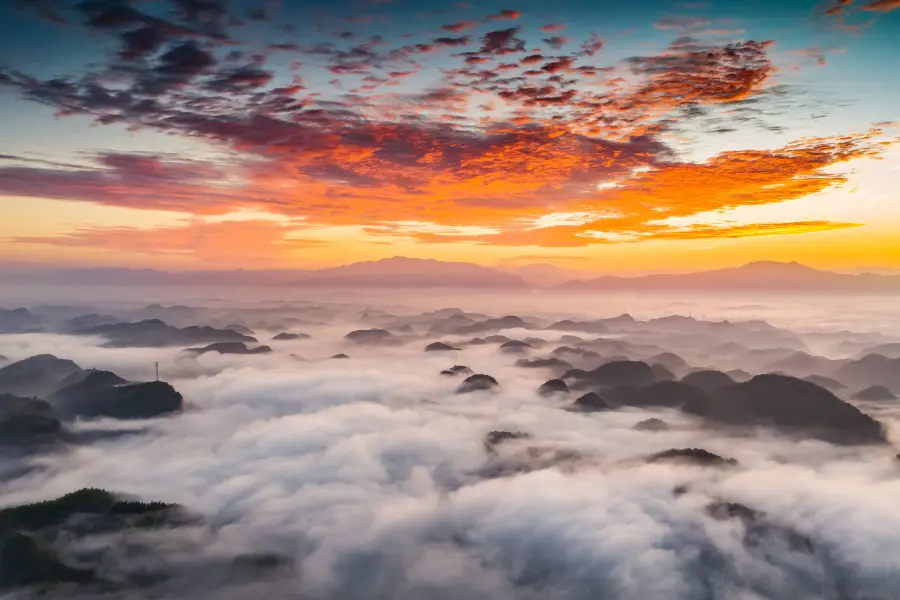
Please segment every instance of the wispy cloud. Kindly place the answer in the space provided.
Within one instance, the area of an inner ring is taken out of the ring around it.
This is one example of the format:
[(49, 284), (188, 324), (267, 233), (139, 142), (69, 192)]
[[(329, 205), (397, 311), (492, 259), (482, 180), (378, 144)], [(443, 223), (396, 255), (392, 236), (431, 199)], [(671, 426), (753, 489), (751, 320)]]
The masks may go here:
[(193, 220), (180, 225), (149, 228), (125, 227), (78, 227), (69, 234), (53, 237), (21, 237), (11, 240), (18, 243), (45, 244), (63, 247), (94, 248), (109, 251), (153, 255), (180, 255), (201, 266), (229, 265), (233, 267), (256, 268), (261, 264), (278, 264), (298, 249), (322, 246), (323, 241), (297, 236), (298, 229), (296, 225), (268, 220), (239, 219), (211, 221)]

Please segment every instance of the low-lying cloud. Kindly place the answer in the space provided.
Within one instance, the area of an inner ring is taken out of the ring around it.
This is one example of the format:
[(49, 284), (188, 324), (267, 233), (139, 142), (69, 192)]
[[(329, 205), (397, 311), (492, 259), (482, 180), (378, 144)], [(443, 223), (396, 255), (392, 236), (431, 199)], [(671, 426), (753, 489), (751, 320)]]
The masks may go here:
[[(150, 379), (155, 361), (187, 402), (183, 415), (138, 423), (143, 431), (29, 459), (34, 471), (0, 484), (0, 504), (7, 506), (56, 497), (79, 488), (93, 486), (182, 505), (205, 518), (205, 526), (122, 535), (144, 551), (145, 568), (169, 573), (156, 589), (160, 597), (229, 598), (264, 597), (316, 599), (594, 599), (889, 599), (900, 585), (900, 519), (893, 500), (900, 492), (899, 470), (891, 448), (842, 448), (818, 441), (790, 439), (765, 430), (747, 436), (700, 428), (696, 421), (672, 409), (626, 409), (587, 414), (566, 410), (573, 398), (539, 396), (536, 388), (551, 376), (542, 369), (523, 369), (494, 345), (469, 346), (458, 352), (424, 353), (424, 336), (398, 347), (363, 348), (341, 338), (360, 323), (343, 320), (310, 331), (314, 338), (275, 345), (275, 353), (251, 356), (187, 355), (178, 348), (101, 348), (98, 338), (44, 333), (0, 336), (0, 352), (14, 360), (45, 351), (134, 379)], [(265, 578), (242, 579), (226, 564), (235, 554), (266, 552), (289, 556), (291, 566)], [(699, 447), (739, 462), (729, 469), (644, 461), (648, 455), (668, 449)], [(498, 390), (457, 394), (459, 379), (438, 374), (453, 364), (465, 364), (500, 381)], [(762, 514), (759, 523), (710, 515), (710, 504), (742, 504)], [(494, 430), (525, 432), (531, 437), (506, 441), (487, 451), (484, 436)], [(106, 570), (133, 567), (133, 558), (101, 552)], [(635, 430), (633, 425), (652, 416), (665, 420), (671, 428), (657, 432)], [(571, 332), (505, 330), (513, 338), (537, 335), (551, 341)], [(878, 416), (893, 429), (894, 408)], [(341, 350), (352, 357), (343, 361), (327, 358)], [(109, 420), (103, 427), (126, 428)]]

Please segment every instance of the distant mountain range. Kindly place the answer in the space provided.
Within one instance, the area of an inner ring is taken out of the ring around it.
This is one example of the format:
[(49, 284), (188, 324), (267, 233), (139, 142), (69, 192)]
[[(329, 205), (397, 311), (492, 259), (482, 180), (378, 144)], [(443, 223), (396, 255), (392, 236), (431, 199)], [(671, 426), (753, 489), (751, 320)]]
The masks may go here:
[(491, 268), (469, 263), (395, 257), (376, 261), (362, 262), (327, 269), (261, 270), (255, 271), (235, 270), (172, 272), (151, 269), (105, 268), (88, 269), (68, 268), (21, 268), (0, 270), (0, 281), (12, 283), (50, 283), (74, 285), (266, 285), (317, 288), (400, 288), (523, 289), (546, 288), (559, 291), (609, 291), (720, 290), (801, 291), (859, 293), (900, 292), (900, 275), (858, 274), (843, 274), (814, 269), (794, 262), (753, 262), (738, 267), (681, 274), (662, 274), (631, 277), (611, 276), (587, 278), (584, 272), (576, 272), (545, 264)]
[(662, 274), (633, 277), (604, 276), (585, 280), (574, 280), (560, 284), (553, 289), (562, 290), (633, 291), (676, 290), (722, 290), (805, 291), (830, 292), (900, 292), (900, 276), (872, 274), (843, 274), (814, 269), (795, 262), (756, 261), (737, 267), (683, 274)]
[(254, 285), (280, 285), (294, 282), (315, 271), (298, 269), (282, 270), (213, 270), (191, 271), (165, 271), (153, 269), (131, 268), (69, 268), (17, 267), (0, 269), (0, 281), (19, 283), (49, 283), (65, 285)]
[(0, 281), (19, 283), (51, 283), (71, 285), (265, 285), (325, 288), (375, 287), (384, 288), (428, 288), (437, 287), (503, 289), (527, 289), (535, 286), (524, 279), (513, 274), (470, 263), (395, 257), (377, 261), (353, 263), (349, 265), (324, 269), (268, 270), (248, 271), (244, 270), (186, 271), (171, 272), (152, 269), (108, 268), (21, 268), (0, 270)]
[(453, 287), (476, 288), (508, 288), (517, 289), (534, 287), (521, 277), (494, 269), (470, 263), (454, 262), (446, 262), (430, 259), (418, 259), (398, 257), (376, 261), (356, 263), (344, 266), (313, 271), (296, 282), (298, 286), (319, 287)]
[(505, 266), (495, 267), (497, 270), (515, 275), (538, 287), (550, 287), (574, 280), (595, 277), (595, 273), (584, 271), (572, 270), (545, 263), (537, 263), (518, 266)]

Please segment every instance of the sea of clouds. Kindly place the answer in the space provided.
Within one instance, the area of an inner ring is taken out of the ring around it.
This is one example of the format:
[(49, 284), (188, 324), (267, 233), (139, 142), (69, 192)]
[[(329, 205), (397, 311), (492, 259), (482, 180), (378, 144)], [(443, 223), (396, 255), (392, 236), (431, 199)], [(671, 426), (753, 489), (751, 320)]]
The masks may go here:
[[(545, 371), (512, 366), (517, 357), (498, 353), (495, 346), (473, 346), (456, 353), (423, 353), (424, 341), (391, 348), (351, 348), (341, 337), (360, 323), (339, 321), (306, 329), (314, 338), (278, 344), (274, 354), (257, 356), (189, 355), (178, 349), (103, 348), (98, 338), (48, 334), (0, 335), (0, 352), (13, 360), (48, 352), (87, 367), (110, 369), (129, 379), (151, 379), (157, 361), (163, 377), (184, 395), (187, 410), (178, 416), (141, 422), (80, 423), (75, 429), (120, 432), (64, 452), (30, 458), (27, 474), (0, 482), (0, 507), (42, 500), (89, 486), (182, 505), (204, 518), (203, 525), (166, 530), (110, 534), (119, 538), (89, 542), (108, 572), (139, 569), (168, 574), (160, 584), (108, 597), (230, 599), (294, 598), (308, 600), (681, 600), (886, 600), (900, 598), (900, 468), (893, 449), (840, 447), (818, 441), (789, 439), (764, 430), (749, 436), (702, 428), (677, 411), (629, 409), (587, 414), (565, 410), (571, 399), (538, 396), (537, 387), (551, 376)], [(740, 462), (733, 469), (645, 462), (646, 456), (666, 449), (700, 447)], [(500, 389), (457, 395), (458, 379), (440, 376), (440, 370), (461, 363), (499, 380)], [(289, 557), (289, 564), (262, 577), (241, 577), (232, 558), (241, 553), (273, 553)], [(743, 504), (761, 513), (760, 529), (739, 518), (714, 518), (708, 507), (722, 502)], [(483, 439), (494, 429), (530, 434), (488, 450)], [(900, 442), (899, 413), (889, 406), (878, 411), (892, 439)], [(651, 416), (665, 420), (673, 428), (660, 432), (637, 431), (633, 425)], [(343, 350), (352, 356), (348, 361), (326, 358)]]

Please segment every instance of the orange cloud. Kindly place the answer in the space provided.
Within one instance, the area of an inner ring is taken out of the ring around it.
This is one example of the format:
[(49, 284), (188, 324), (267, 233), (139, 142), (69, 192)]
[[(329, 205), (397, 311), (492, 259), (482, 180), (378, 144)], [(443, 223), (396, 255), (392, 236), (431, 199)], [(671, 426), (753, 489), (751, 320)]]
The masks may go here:
[(863, 6), (861, 10), (873, 12), (889, 12), (900, 9), (900, 0), (875, 0)]
[(500, 10), (497, 14), (491, 15), (487, 17), (487, 20), (516, 20), (520, 18), (522, 14), (520, 11), (516, 10), (508, 9), (503, 9), (505, 10)]
[[(634, 243), (651, 240), (678, 240), (721, 239), (803, 234), (859, 227), (859, 224), (824, 221), (799, 221), (801, 222), (765, 223), (721, 227), (707, 226), (697, 226), (681, 229), (661, 229), (653, 231), (619, 233), (612, 231), (599, 231), (588, 234), (580, 227), (557, 227), (533, 230), (506, 231), (496, 235), (476, 236), (452, 236), (424, 232), (411, 234), (418, 241), (424, 243), (457, 243), (464, 241), (494, 246), (523, 247), (521, 246), (560, 248), (590, 246), (600, 244)], [(380, 233), (396, 235), (392, 232), (370, 229), (370, 233), (376, 234)]]
[(888, 13), (900, 9), (900, 0), (870, 0), (863, 4), (858, 4), (851, 0), (833, 0), (830, 5), (825, 9), (824, 14), (828, 17), (833, 17), (840, 23), (841, 28), (851, 31), (857, 31), (865, 26), (857, 25), (849, 25), (844, 22), (845, 18), (856, 9), (867, 12)]
[[(470, 179), (461, 181), (436, 178), (428, 198), (442, 197), (449, 191), (450, 204), (438, 204), (451, 214), (431, 211), (421, 217), (435, 222), (459, 224), (495, 224), (501, 231), (492, 234), (463, 236), (429, 232), (400, 231), (388, 225), (369, 229), (372, 234), (409, 236), (426, 243), (476, 242), (493, 245), (561, 247), (658, 239), (726, 238), (807, 233), (854, 227), (858, 224), (814, 220), (782, 223), (751, 223), (724, 227), (701, 224), (686, 228), (659, 223), (662, 218), (686, 217), (750, 206), (773, 204), (802, 198), (845, 182), (845, 176), (829, 172), (829, 168), (849, 160), (879, 156), (880, 146), (873, 133), (829, 139), (816, 138), (799, 141), (774, 151), (738, 151), (723, 153), (704, 163), (663, 163), (647, 172), (631, 176), (602, 191), (574, 184), (561, 193), (546, 192), (549, 196), (533, 195), (543, 170), (551, 180), (565, 170), (555, 170), (574, 158), (566, 155), (541, 157), (549, 164), (507, 164), (510, 173), (534, 173), (535, 179), (500, 176), (503, 160), (527, 161), (528, 151), (518, 157), (483, 157), (481, 161), (493, 162), (485, 172), (469, 171)], [(548, 211), (548, 203), (556, 210), (584, 212), (587, 216), (598, 210), (604, 213), (601, 218), (583, 220), (577, 224), (537, 227), (529, 222)], [(482, 201), (460, 200), (467, 193), (467, 185), (482, 191)]]
[(476, 21), (464, 21), (456, 23), (444, 25), (441, 27), (446, 31), (456, 33), (472, 28), (476, 27), (479, 23)]
[[(245, 186), (229, 189), (229, 196), (218, 196), (211, 184), (193, 183), (184, 188), (176, 180), (153, 184), (144, 179), (128, 180), (120, 173), (93, 175), (77, 172), (48, 186), (44, 169), (19, 170), (17, 193), (42, 186), (45, 191), (31, 193), (48, 197), (73, 195), (71, 183), (80, 183), (83, 200), (130, 206), (143, 197), (148, 204), (210, 214), (229, 212), (241, 207), (305, 218), (310, 225), (367, 225), (375, 235), (401, 235), (425, 242), (476, 242), (497, 245), (577, 246), (640, 240), (790, 234), (847, 227), (851, 225), (812, 220), (795, 223), (739, 225), (728, 229), (700, 224), (688, 229), (665, 224), (665, 220), (795, 200), (844, 183), (845, 177), (831, 168), (849, 160), (878, 156), (883, 147), (875, 132), (842, 137), (805, 139), (775, 150), (747, 150), (722, 153), (701, 164), (670, 161), (657, 141), (639, 140), (613, 144), (542, 127), (496, 129), (486, 138), (453, 138), (444, 127), (428, 133), (418, 129), (385, 127), (368, 131), (370, 144), (352, 147), (336, 139), (334, 145), (322, 144), (317, 153), (292, 153), (289, 147), (272, 159), (244, 169)], [(199, 224), (188, 230), (81, 230), (60, 242), (174, 252), (204, 230), (237, 236), (242, 225)], [(492, 234), (448, 235), (439, 231), (415, 234), (391, 224), (415, 221), (446, 227), (473, 226), (494, 228)], [(279, 223), (261, 223), (254, 226), (256, 239), (284, 234), (290, 227)], [(576, 214), (576, 219), (542, 221), (549, 213)], [(150, 160), (156, 172), (169, 172)], [(0, 169), (0, 193), (5, 180)], [(272, 251), (262, 243), (260, 251)]]
[(838, 230), (862, 226), (862, 224), (826, 221), (800, 221), (796, 222), (770, 223), (761, 223), (721, 227), (709, 226), (695, 226), (683, 229), (653, 232), (639, 239), (687, 239), (736, 238), (802, 234)]
[(599, 197), (611, 209), (628, 214), (631, 221), (643, 222), (664, 217), (684, 216), (745, 206), (772, 204), (800, 198), (819, 192), (847, 181), (843, 175), (827, 172), (829, 167), (854, 159), (879, 156), (880, 148), (873, 138), (878, 132), (832, 138), (814, 138), (798, 141), (775, 151), (750, 150), (725, 152), (704, 163), (685, 163), (644, 173), (623, 188), (608, 191)]

